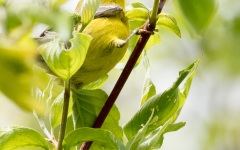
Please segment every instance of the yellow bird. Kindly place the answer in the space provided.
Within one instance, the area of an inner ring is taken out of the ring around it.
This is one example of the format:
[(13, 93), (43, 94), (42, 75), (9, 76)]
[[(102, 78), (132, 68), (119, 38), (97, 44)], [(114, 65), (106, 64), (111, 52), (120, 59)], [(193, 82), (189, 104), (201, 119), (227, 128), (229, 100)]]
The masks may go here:
[[(129, 27), (128, 20), (125, 16), (124, 10), (118, 13), (113, 15), (108, 15), (97, 18), (91, 21), (83, 31), (83, 33), (91, 35), (93, 39), (92, 40), (88, 50), (86, 58), (82, 66), (71, 79), (71, 84), (76, 88), (80, 88), (84, 85), (88, 84), (102, 77), (108, 73), (121, 59), (124, 55), (128, 47), (128, 43), (122, 46), (125, 41), (124, 41), (129, 35)], [(101, 0), (100, 5), (107, 4), (114, 4), (118, 5), (124, 9), (125, 1), (123, 0)], [(83, 0), (80, 0), (76, 8), (76, 12), (79, 12), (82, 4)]]
[[(122, 11), (108, 12), (106, 14), (99, 12), (95, 18), (86, 26), (82, 32), (86, 34), (91, 35), (93, 39), (92, 39), (84, 62), (80, 69), (72, 76), (71, 80), (71, 87), (75, 89), (79, 89), (88, 84), (92, 82), (97, 80), (107, 74), (121, 59), (124, 55), (126, 51), (129, 43), (125, 41), (129, 35), (130, 31), (129, 30), (129, 25), (128, 20), (125, 16), (124, 8), (125, 4), (125, 0), (101, 0), (100, 7), (102, 6), (113, 5), (122, 8)], [(80, 12), (81, 7), (84, 0), (80, 0), (75, 10), (76, 12)]]

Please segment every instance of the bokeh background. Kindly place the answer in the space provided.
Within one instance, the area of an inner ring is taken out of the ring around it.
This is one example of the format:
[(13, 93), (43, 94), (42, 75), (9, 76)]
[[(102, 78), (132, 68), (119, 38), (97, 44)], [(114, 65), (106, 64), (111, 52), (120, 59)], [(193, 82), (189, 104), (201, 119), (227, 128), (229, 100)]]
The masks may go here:
[[(197, 4), (197, 0), (193, 0), (185, 9), (188, 14), (182, 14), (176, 0), (169, 0), (165, 6), (163, 12), (169, 13), (174, 16), (177, 21), (182, 33), (182, 38), (178, 37), (171, 32), (165, 29), (160, 30), (161, 33), (162, 43), (151, 48), (147, 53), (150, 60), (150, 74), (159, 94), (171, 85), (178, 75), (179, 71), (185, 68), (190, 64), (203, 55), (203, 57), (194, 80), (187, 100), (177, 121), (186, 121), (186, 126), (178, 131), (166, 134), (164, 140), (162, 149), (167, 150), (236, 150), (240, 149), (240, 14), (240, 4), (238, 0), (218, 0), (214, 2), (215, 10), (210, 12), (207, 7), (201, 8), (206, 12), (196, 16), (196, 20), (201, 22), (205, 19), (209, 19), (204, 27), (199, 33), (194, 30), (194, 25), (188, 22), (186, 17)], [(145, 73), (141, 63), (132, 73), (118, 99), (117, 104), (121, 113), (121, 123), (122, 125), (131, 118), (132, 115), (138, 110)], [(32, 114), (20, 108), (14, 103), (8, 100), (4, 95), (0, 93), (0, 127), (12, 125), (17, 125), (26, 126), (40, 130), (38, 123)], [(102, 88), (109, 93), (121, 72), (115, 69), (110, 72), (110, 78)], [(70, 11), (74, 10), (77, 0), (69, 0), (62, 8)], [(149, 0), (138, 0), (151, 8), (153, 2)], [(205, 0), (209, 5), (213, 5), (213, 0)], [(19, 0), (12, 0), (9, 2), (13, 3)], [(127, 2), (128, 6), (132, 1), (128, 0)]]

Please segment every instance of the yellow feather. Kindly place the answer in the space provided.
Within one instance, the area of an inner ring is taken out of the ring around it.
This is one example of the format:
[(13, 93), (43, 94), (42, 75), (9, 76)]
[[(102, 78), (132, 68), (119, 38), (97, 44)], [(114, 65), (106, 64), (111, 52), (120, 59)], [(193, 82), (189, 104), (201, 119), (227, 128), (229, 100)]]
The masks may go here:
[[(92, 36), (92, 40), (85, 60), (83, 65), (71, 79), (71, 83), (73, 87), (78, 89), (85, 85), (90, 83), (102, 77), (108, 73), (121, 59), (124, 55), (128, 47), (128, 43), (122, 47), (118, 49), (116, 45), (120, 44), (119, 42), (126, 39), (129, 35), (129, 27), (127, 18), (125, 17), (125, 13), (122, 11), (115, 16), (107, 17), (103, 17), (95, 19), (83, 30), (83, 32)], [(124, 0), (101, 0), (101, 4), (117, 4), (122, 7), (124, 7)], [(82, 3), (82, 0), (80, 0), (77, 6), (76, 10), (80, 11), (80, 7)]]

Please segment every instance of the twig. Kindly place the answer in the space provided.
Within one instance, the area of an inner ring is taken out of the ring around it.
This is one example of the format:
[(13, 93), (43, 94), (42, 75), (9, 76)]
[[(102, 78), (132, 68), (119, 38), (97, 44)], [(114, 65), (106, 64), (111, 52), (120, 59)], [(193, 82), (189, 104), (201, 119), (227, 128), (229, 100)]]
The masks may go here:
[(60, 125), (60, 129), (58, 139), (58, 145), (57, 150), (62, 150), (62, 144), (65, 134), (66, 126), (67, 122), (68, 110), (69, 105), (70, 93), (70, 83), (68, 79), (67, 81), (63, 82), (65, 83), (64, 85), (65, 89), (64, 94), (64, 100), (63, 107), (62, 116), (62, 120)]
[[(150, 33), (144, 33), (146, 34), (141, 34), (141, 35), (137, 44), (127, 63), (122, 72), (118, 80), (113, 89), (106, 102), (96, 120), (93, 126), (93, 128), (100, 128), (109, 113), (117, 98), (122, 89), (130, 74), (133, 69), (147, 42), (151, 35)], [(150, 18), (150, 21), (147, 21), (144, 27), (145, 30), (148, 31), (153, 32), (155, 29), (156, 22), (156, 15), (160, 13), (164, 5), (166, 0), (160, 0), (160, 1), (159, 4), (154, 6), (151, 17), (153, 17), (155, 16), (154, 20)], [(92, 144), (92, 142), (86, 142), (84, 143), (83, 143), (80, 149), (81, 150), (89, 150)], [(156, 3), (156, 1), (158, 2), (159, 0), (155, 0)]]

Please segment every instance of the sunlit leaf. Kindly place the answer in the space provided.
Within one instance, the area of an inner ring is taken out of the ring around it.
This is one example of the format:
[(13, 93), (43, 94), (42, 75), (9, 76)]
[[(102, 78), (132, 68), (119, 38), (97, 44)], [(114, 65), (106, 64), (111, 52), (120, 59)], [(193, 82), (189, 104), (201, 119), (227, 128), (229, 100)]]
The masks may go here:
[[(107, 99), (107, 95), (104, 91), (97, 89), (99, 90), (79, 90), (77, 91), (73, 90), (73, 117), (74, 125), (75, 129), (82, 127), (92, 127), (92, 126), (104, 104)], [(102, 127), (104, 129), (106, 129), (112, 132), (118, 139), (122, 139), (122, 128), (119, 126), (120, 114), (116, 106), (114, 106), (111, 110)]]
[(172, 87), (161, 94), (157, 94), (157, 95), (150, 98), (132, 118), (124, 127), (124, 132), (128, 139), (130, 139), (136, 135), (137, 133), (142, 127), (141, 125), (146, 123), (151, 113), (150, 113), (152, 109), (156, 110), (154, 113), (154, 117), (157, 121), (153, 124), (149, 125), (147, 134), (153, 131), (164, 124), (177, 113), (180, 108), (182, 104), (181, 96), (179, 96), (180, 91), (178, 87), (187, 76), (187, 75), (195, 70), (196, 70), (196, 66), (198, 65), (199, 61), (197, 61), (184, 70), (180, 72), (179, 76), (175, 82), (173, 83)]
[(129, 20), (140, 21), (146, 21), (149, 17), (149, 12), (142, 8), (136, 8), (132, 9), (126, 12), (126, 16)]
[(27, 36), (22, 36), (17, 42), (9, 41), (5, 39), (0, 37), (0, 76), (0, 89), (6, 96), (12, 100), (21, 107), (31, 112), (33, 109), (42, 115), (44, 113), (45, 103), (39, 103), (31, 94), (33, 86), (34, 87), (42, 86), (43, 84), (47, 83), (48, 78), (44, 78), (47, 76), (42, 76), (41, 72), (34, 72), (32, 67), (35, 62), (35, 58), (37, 50), (37, 46), (35, 42), (31, 38)]
[(88, 35), (87, 35), (80, 33), (79, 34), (75, 34), (74, 38), (70, 40), (71, 44), (72, 45), (70, 49), (65, 49), (65, 47), (64, 43), (60, 42), (60, 40), (56, 38), (53, 41), (40, 46), (39, 49), (45, 61), (54, 73), (60, 77), (64, 80), (67, 80), (71, 78), (78, 70), (82, 65), (85, 59), (87, 52), (89, 46), (92, 38)]
[(108, 75), (105, 75), (105, 76), (89, 84), (85, 86), (83, 86), (83, 89), (87, 89), (90, 90), (94, 89), (98, 89), (107, 81), (108, 77)]
[(98, 143), (101, 145), (101, 149), (109, 149), (124, 150), (124, 146), (122, 142), (115, 137), (112, 133), (106, 130), (100, 129), (96, 129), (84, 127), (75, 130), (69, 133), (65, 138), (63, 142), (63, 146), (65, 150), (69, 150), (73, 147), (85, 141), (93, 141)]
[(144, 62), (143, 60), (144, 64), (143, 62), (146, 71), (146, 75), (144, 81), (144, 85), (143, 89), (141, 102), (140, 105), (141, 106), (150, 98), (155, 95), (156, 95), (156, 90), (155, 86), (152, 81), (150, 75), (150, 66), (148, 58), (145, 51), (144, 52), (144, 58), (143, 56), (144, 60), (143, 58)]
[(0, 6), (6, 3), (7, 0), (0, 0)]
[(155, 33), (153, 34), (155, 35), (151, 35), (149, 39), (144, 48), (146, 50), (147, 50), (151, 47), (157, 44), (160, 44), (161, 42), (161, 38), (159, 33), (157, 32)]
[(140, 8), (144, 9), (149, 12), (150, 12), (149, 8), (147, 6), (140, 2), (132, 2), (131, 5), (133, 8)]
[[(64, 97), (64, 93), (62, 92), (54, 101), (51, 107), (51, 108), (49, 116), (50, 123), (52, 128), (53, 128), (57, 127), (60, 123), (62, 119), (62, 113), (63, 105)], [(71, 115), (72, 111), (72, 100), (70, 95), (69, 106), (70, 106), (68, 110), (68, 118)]]
[(161, 147), (163, 142), (164, 136), (165, 133), (170, 132), (176, 131), (185, 126), (185, 123), (183, 122), (173, 124), (169, 122), (167, 122), (162, 128), (158, 129), (157, 128), (157, 132), (151, 132), (153, 133), (149, 136), (139, 145), (138, 150), (156, 149), (162, 148)]
[(169, 29), (171, 31), (180, 37), (181, 37), (181, 33), (176, 21), (175, 18), (168, 14), (167, 14), (162, 13), (158, 15), (157, 25), (156, 23), (157, 28), (162, 27)]
[[(175, 113), (171, 119), (172, 122), (176, 122), (175, 121), (178, 117), (184, 104), (185, 104), (189, 91), (192, 83), (192, 81), (195, 75), (199, 64), (202, 58), (202, 55), (200, 59), (196, 61), (191, 65), (187, 68), (185, 69), (187, 70), (191, 70), (191, 71), (187, 79), (184, 84), (184, 86), (180, 89), (179, 96), (179, 108), (177, 112)], [(182, 73), (184, 72), (180, 72), (180, 74)]]
[(187, 20), (187, 21), (190, 26), (197, 34), (201, 34), (211, 21), (213, 18), (216, 12), (217, 7), (216, 2), (215, 0), (200, 0), (202, 1), (196, 0), (176, 0), (174, 1), (177, 7), (183, 15)]
[[(3, 133), (0, 137), (0, 149), (3, 150), (12, 150), (26, 148), (41, 148), (47, 150), (49, 149), (48, 144), (44, 137), (41, 134), (34, 130), (29, 128), (13, 126), (14, 127), (11, 127), (0, 129), (0, 132), (4, 132)], [(4, 131), (1, 131), (2, 130)]]
[(96, 11), (100, 3), (100, 0), (84, 0), (82, 4), (81, 13), (80, 12), (81, 16), (81, 20), (82, 26), (81, 30), (83, 30), (86, 26), (94, 17)]
[(145, 135), (146, 133), (150, 124), (152, 123), (153, 119), (154, 110), (153, 108), (151, 115), (146, 123), (146, 124), (143, 125), (142, 129), (140, 129), (134, 138), (130, 140), (129, 141), (127, 144), (128, 149), (130, 150), (134, 150), (138, 149), (138, 148), (141, 143), (143, 139), (144, 141)]
[(6, 10), (6, 18), (4, 19), (3, 26), (3, 31), (7, 33), (12, 35), (14, 34), (20, 36), (25, 33), (27, 33), (33, 29), (37, 23), (43, 23), (50, 26), (53, 30), (59, 33), (59, 37), (64, 41), (67, 41), (72, 35), (73, 24), (71, 20), (70, 19), (69, 14), (58, 9), (47, 9), (44, 7), (36, 7), (38, 6), (31, 4), (33, 3), (23, 3), (22, 6), (20, 2), (20, 7), (19, 5), (16, 9), (16, 6), (10, 7)]

